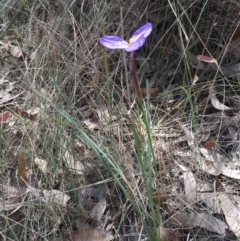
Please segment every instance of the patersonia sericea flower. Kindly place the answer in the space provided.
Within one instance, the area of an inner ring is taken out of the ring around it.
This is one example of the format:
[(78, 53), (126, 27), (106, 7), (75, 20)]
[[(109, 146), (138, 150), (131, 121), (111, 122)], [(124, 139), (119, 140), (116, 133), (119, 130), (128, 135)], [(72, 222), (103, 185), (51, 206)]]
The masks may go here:
[(125, 41), (125, 40), (118, 36), (106, 35), (100, 38), (99, 40), (101, 44), (102, 45), (107, 48), (110, 49), (123, 49), (128, 52), (131, 52), (136, 50), (143, 46), (147, 37), (149, 36), (152, 31), (152, 25), (151, 23), (147, 23), (141, 27), (133, 33), (132, 37), (130, 38), (129, 42)]

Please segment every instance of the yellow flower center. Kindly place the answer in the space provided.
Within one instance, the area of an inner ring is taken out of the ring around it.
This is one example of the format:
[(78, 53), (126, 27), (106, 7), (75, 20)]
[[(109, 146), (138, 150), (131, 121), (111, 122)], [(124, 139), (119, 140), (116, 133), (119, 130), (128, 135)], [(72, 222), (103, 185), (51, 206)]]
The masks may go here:
[(133, 39), (131, 37), (129, 40), (129, 43), (132, 43), (133, 41)]

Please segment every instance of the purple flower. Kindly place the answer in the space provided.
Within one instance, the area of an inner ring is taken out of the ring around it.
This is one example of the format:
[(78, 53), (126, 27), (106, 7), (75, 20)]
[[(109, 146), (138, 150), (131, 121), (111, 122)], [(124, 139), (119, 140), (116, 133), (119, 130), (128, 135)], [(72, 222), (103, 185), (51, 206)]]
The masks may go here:
[(99, 39), (101, 44), (102, 45), (107, 48), (110, 49), (123, 49), (128, 52), (131, 52), (140, 48), (144, 44), (146, 39), (150, 34), (152, 31), (152, 25), (151, 23), (147, 23), (141, 27), (133, 33), (132, 37), (129, 41), (129, 42), (126, 41), (120, 37), (116, 36), (106, 35), (102, 37)]

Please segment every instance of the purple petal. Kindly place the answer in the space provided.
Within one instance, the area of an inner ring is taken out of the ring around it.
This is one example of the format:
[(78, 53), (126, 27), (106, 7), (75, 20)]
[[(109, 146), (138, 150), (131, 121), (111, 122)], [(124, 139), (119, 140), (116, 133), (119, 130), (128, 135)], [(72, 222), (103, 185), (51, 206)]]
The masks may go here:
[(141, 27), (133, 33), (131, 40), (131, 42), (134, 42), (135, 41), (142, 36), (145, 38), (149, 36), (152, 31), (152, 25), (151, 23), (147, 23)]
[(128, 48), (129, 44), (128, 42), (117, 36), (114, 36), (106, 35), (104, 36), (100, 38), (99, 37), (100, 44), (109, 49), (124, 49)]
[(143, 45), (145, 42), (145, 38), (144, 36), (140, 36), (137, 40), (131, 43), (128, 48), (124, 49), (128, 52), (131, 52), (138, 49), (143, 46)]

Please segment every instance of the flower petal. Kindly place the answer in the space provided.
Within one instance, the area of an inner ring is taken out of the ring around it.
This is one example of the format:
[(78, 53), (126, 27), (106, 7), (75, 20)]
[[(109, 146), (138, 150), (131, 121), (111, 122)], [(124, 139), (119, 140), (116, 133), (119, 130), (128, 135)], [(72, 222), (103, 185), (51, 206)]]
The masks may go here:
[(99, 37), (100, 44), (109, 49), (123, 49), (128, 48), (129, 44), (128, 42), (117, 36), (114, 36), (106, 35), (104, 36), (100, 38)]
[(128, 48), (124, 49), (128, 52), (131, 52), (138, 49), (143, 46), (143, 45), (145, 42), (145, 38), (144, 36), (140, 36), (137, 40), (131, 43)]
[(151, 23), (147, 23), (141, 27), (133, 33), (131, 40), (133, 42), (135, 41), (142, 36), (145, 38), (149, 36), (152, 31), (152, 25)]

